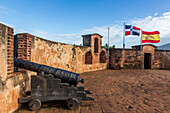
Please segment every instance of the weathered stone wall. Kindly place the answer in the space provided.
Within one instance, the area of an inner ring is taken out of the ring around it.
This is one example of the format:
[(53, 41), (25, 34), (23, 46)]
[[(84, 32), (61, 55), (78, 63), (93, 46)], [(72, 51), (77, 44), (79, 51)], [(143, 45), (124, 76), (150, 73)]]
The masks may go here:
[(14, 64), (13, 60), (14, 56), (13, 49), (14, 51), (14, 44), (13, 46), (14, 40), (13, 33), (13, 29), (7, 26), (0, 23), (0, 65), (1, 63), (0, 68), (0, 113), (10, 113), (14, 111), (18, 108), (18, 99), (27, 89), (27, 85), (28, 81), (27, 74), (23, 72), (14, 73)]
[(170, 69), (170, 51), (160, 50), (155, 50), (155, 47), (152, 45), (144, 45), (142, 51), (141, 56), (140, 53), (139, 47), (138, 49), (125, 49), (124, 53), (124, 57), (123, 54), (123, 49), (110, 49), (110, 54), (109, 67), (112, 69), (118, 69), (117, 66), (119, 66), (125, 69), (144, 69), (144, 54), (147, 53), (151, 53), (151, 69)]
[(143, 62), (141, 60), (140, 51), (133, 49), (126, 49), (125, 52), (124, 64), (124, 68), (129, 69), (141, 69)]
[(121, 49), (109, 49), (109, 55), (110, 53), (109, 60), (109, 68), (112, 69), (117, 69), (121, 67), (123, 67), (123, 63), (122, 65), (123, 59), (123, 50)]
[(42, 64), (67, 70), (77, 72), (81, 72), (82, 64), (82, 52), (80, 48), (72, 45), (68, 45), (60, 43), (54, 42), (53, 42), (36, 37), (34, 37), (32, 41), (33, 43), (31, 50), (31, 61)]
[(163, 55), (163, 57), (162, 60), (163, 58), (162, 63), (163, 63), (162, 68), (165, 69), (170, 69), (170, 51), (167, 51), (162, 53)]
[[(84, 46), (75, 46), (67, 44), (60, 43), (47, 40), (31, 35), (27, 33), (23, 33), (25, 34), (19, 34), (15, 35), (16, 39), (18, 36), (18, 52), (22, 51), (22, 55), (19, 55), (19, 52), (18, 54), (18, 58), (19, 58), (42, 64), (46, 65), (71, 71), (78, 73), (82, 73), (83, 72), (96, 70), (105, 69), (107, 68), (107, 63), (100, 63), (99, 60), (99, 53), (97, 55), (94, 55), (93, 48)], [(91, 61), (97, 60), (97, 62), (93, 62), (92, 64), (85, 64), (85, 55), (87, 51), (91, 51), (93, 56), (92, 55), (93, 60)], [(30, 45), (25, 48), (28, 48), (26, 49), (21, 49), (26, 47), (25, 46), (23, 45)], [(25, 40), (25, 42), (24, 43), (20, 42), (22, 41)], [(101, 49), (99, 49), (99, 51), (100, 53)], [(27, 56), (30, 55), (31, 57)]]
[(170, 69), (170, 51), (160, 50), (156, 50), (154, 55), (154, 59), (155, 59), (153, 63), (154, 63), (154, 68), (157, 69)]
[[(0, 65), (0, 80), (3, 81), (6, 79), (7, 75), (7, 37), (8, 39), (7, 35), (8, 31), (7, 33), (8, 28), (5, 26), (1, 24), (0, 25), (0, 64), (4, 64), (2, 65)], [(0, 84), (0, 87), (1, 90), (1, 86)], [(0, 83), (1, 84), (2, 84), (3, 83)]]
[(133, 49), (125, 49), (124, 51), (124, 55), (123, 53), (123, 49), (110, 49), (109, 51), (110, 55), (109, 60), (110, 58), (109, 63), (109, 68), (114, 69), (118, 69), (122, 68), (127, 69), (141, 69), (142, 61), (141, 63), (140, 51)]
[(26, 72), (21, 72), (17, 73), (14, 73), (16, 74), (12, 77), (5, 80), (2, 85), (3, 88), (0, 93), (0, 113), (11, 113), (15, 111), (19, 106), (18, 102), (18, 98), (24, 95), (26, 91), (28, 91), (29, 80), (28, 76)]

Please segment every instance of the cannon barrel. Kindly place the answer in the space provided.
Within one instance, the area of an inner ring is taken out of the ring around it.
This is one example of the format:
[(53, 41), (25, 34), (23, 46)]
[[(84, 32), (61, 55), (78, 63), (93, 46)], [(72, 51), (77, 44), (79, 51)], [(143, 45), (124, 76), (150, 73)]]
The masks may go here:
[(51, 74), (56, 78), (62, 79), (60, 80), (62, 81), (60, 82), (67, 83), (70, 85), (76, 85), (80, 82), (82, 82), (83, 84), (84, 80), (82, 79), (80, 79), (80, 74), (69, 71), (64, 70), (62, 69), (51, 67), (49, 66), (36, 63), (24, 60), (15, 58), (14, 61), (14, 65), (17, 67), (25, 69), (36, 72), (44, 72), (46, 74)]

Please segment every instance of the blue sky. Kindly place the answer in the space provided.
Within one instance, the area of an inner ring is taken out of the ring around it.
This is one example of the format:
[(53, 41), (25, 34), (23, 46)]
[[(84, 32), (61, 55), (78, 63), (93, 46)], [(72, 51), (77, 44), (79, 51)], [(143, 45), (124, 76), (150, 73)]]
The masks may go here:
[[(104, 36), (103, 39), (103, 44), (107, 43), (107, 27), (110, 27), (110, 45), (116, 45), (116, 47), (122, 47), (123, 22), (130, 24), (136, 25), (144, 30), (154, 31), (155, 30), (160, 30), (161, 42), (154, 45), (161, 45), (170, 42), (170, 25), (168, 25), (170, 22), (170, 0), (0, 0), (0, 22), (4, 23), (14, 28), (16, 33), (27, 32), (40, 37), (55, 41), (60, 42), (71, 44), (78, 44), (82, 43), (81, 35), (91, 33), (98, 33)], [(136, 37), (128, 36), (126, 39), (126, 47), (129, 47), (133, 45), (140, 44), (140, 38)]]

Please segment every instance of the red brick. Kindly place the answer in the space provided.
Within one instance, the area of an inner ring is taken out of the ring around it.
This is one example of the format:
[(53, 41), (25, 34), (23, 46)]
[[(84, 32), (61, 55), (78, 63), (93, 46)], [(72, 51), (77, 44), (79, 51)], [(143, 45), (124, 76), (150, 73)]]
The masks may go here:
[(92, 112), (95, 113), (102, 113), (102, 109), (100, 108), (92, 108)]

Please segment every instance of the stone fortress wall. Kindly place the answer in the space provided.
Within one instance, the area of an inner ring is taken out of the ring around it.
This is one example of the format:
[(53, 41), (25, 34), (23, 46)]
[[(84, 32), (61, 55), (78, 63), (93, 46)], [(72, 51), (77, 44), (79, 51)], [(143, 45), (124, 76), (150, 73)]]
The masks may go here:
[[(0, 64), (1, 62), (0, 69), (0, 113), (7, 113), (15, 111), (19, 106), (18, 101), (19, 97), (24, 95), (26, 91), (30, 90), (30, 75), (35, 74), (37, 73), (33, 72), (19, 68), (14, 67), (14, 57), (34, 62), (50, 66), (57, 68), (59, 68), (78, 73), (82, 73), (84, 72), (97, 70), (106, 69), (107, 67), (106, 51), (105, 49), (101, 49), (101, 45), (98, 40), (95, 44), (93, 44), (92, 43), (94, 43), (93, 38), (94, 38), (101, 41), (102, 36), (98, 34), (93, 34), (89, 35), (90, 42), (92, 42), (89, 46), (83, 45), (85, 46), (75, 46), (51, 41), (31, 35), (31, 34), (26, 33), (16, 34), (14, 37), (14, 29), (0, 23)], [(96, 49), (97, 47), (97, 52), (94, 52), (94, 48)]]
[[(94, 52), (93, 45), (88, 47), (89, 46), (75, 46), (67, 44), (55, 42), (40, 38), (27, 33), (21, 33), (23, 34), (19, 34), (15, 35), (15, 42), (18, 43), (18, 48), (16, 48), (17, 55), (18, 58), (46, 65), (71, 71), (78, 73), (82, 73), (84, 72), (98, 70), (105, 69), (107, 68), (106, 57), (104, 62), (100, 62), (100, 53), (104, 51), (104, 55), (102, 56), (101, 57), (105, 57), (106, 53), (105, 49), (101, 49), (101, 45), (98, 46), (98, 51), (95, 55)], [(100, 39), (101, 38), (100, 35), (96, 35), (94, 36)], [(92, 62), (90, 63), (86, 63), (86, 60), (91, 60)], [(91, 53), (90, 58), (88, 54)]]
[(106, 69), (107, 67), (111, 69), (121, 69), (119, 68), (128, 69), (143, 69), (147, 68), (152, 69), (170, 69), (170, 51), (160, 50), (156, 50), (156, 47), (153, 45), (143, 45), (142, 53), (140, 56), (140, 51), (139, 46), (132, 46), (132, 49), (125, 49), (124, 54), (122, 49), (110, 49), (109, 62), (108, 62), (107, 49), (101, 48), (102, 42), (102, 36), (96, 33), (94, 34), (82, 35), (83, 39), (83, 46), (75, 46), (67, 44), (50, 41), (27, 33), (22, 33), (14, 35), (14, 29), (5, 25), (0, 23), (0, 73), (0, 113), (9, 113), (15, 111), (19, 106), (18, 102), (18, 98), (24, 95), (26, 91), (30, 90), (30, 76), (37, 73), (33, 72), (19, 68), (14, 67), (14, 57), (42, 64), (75, 72), (80, 73), (91, 71)]
[[(157, 50), (155, 45), (147, 44), (142, 46), (142, 52), (140, 52), (140, 46), (132, 46), (132, 49), (125, 49), (123, 55), (123, 49), (110, 49), (109, 66), (112, 69), (116, 69), (120, 67), (120, 68), (127, 69), (161, 69), (170, 69), (170, 50)], [(148, 62), (147, 59), (147, 53), (149, 56)], [(146, 66), (148, 63), (149, 67)]]

